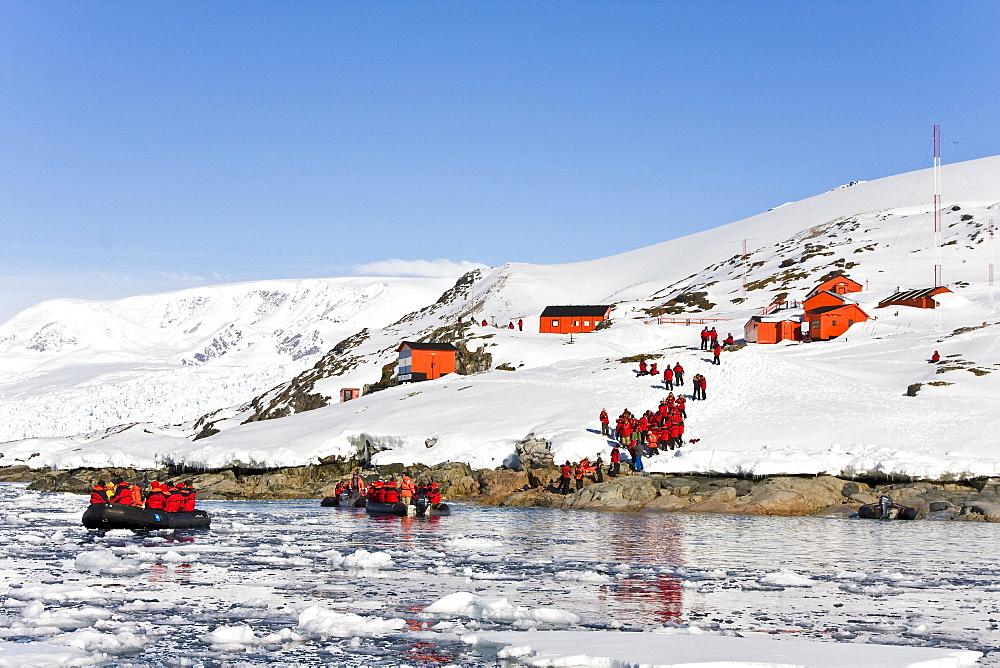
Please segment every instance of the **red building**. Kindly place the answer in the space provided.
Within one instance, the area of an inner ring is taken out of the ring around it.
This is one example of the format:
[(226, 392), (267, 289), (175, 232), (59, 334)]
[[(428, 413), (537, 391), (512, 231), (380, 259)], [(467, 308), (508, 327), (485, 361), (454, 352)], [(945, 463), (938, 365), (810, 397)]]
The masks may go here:
[(862, 291), (863, 285), (843, 275), (839, 275), (823, 281), (809, 292), (803, 305), (804, 311), (801, 317), (775, 313), (751, 317), (744, 327), (745, 341), (759, 343), (776, 343), (782, 340), (801, 340), (804, 336), (803, 329), (807, 330), (810, 340), (828, 340), (841, 335), (856, 323), (868, 321), (869, 317), (856, 303), (844, 295)]
[(361, 390), (358, 388), (342, 388), (340, 391), (340, 401), (345, 402), (350, 400), (355, 399), (361, 396)]
[(801, 316), (776, 315), (760, 315), (752, 317), (744, 327), (744, 341), (748, 343), (773, 344), (783, 340), (801, 341)]
[(932, 298), (936, 295), (944, 293), (951, 293), (949, 289), (943, 286), (928, 288), (898, 292), (892, 295), (878, 304), (878, 308), (884, 308), (890, 306), (906, 306), (925, 309), (933, 309), (937, 307), (937, 302)]
[(400, 382), (415, 382), (435, 379), (447, 374), (455, 372), (455, 361), (457, 348), (451, 344), (445, 343), (420, 343), (403, 341), (397, 349), (398, 354), (397, 377)]
[(581, 333), (593, 331), (599, 323), (609, 318), (612, 305), (587, 305), (571, 306), (547, 306), (540, 315), (539, 333)]

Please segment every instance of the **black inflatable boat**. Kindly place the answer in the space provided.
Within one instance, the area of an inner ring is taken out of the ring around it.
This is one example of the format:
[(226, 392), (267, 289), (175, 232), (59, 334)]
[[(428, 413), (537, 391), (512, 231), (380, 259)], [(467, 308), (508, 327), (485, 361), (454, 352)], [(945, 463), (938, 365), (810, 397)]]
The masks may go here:
[(418, 496), (415, 500), (414, 508), (416, 516), (446, 516), (451, 514), (450, 507), (445, 503), (429, 503), (425, 496)]
[(878, 502), (863, 505), (859, 508), (858, 517), (866, 519), (907, 520), (916, 520), (917, 511), (914, 507), (898, 505), (894, 503), (887, 497), (883, 495)]
[(99, 503), (90, 505), (83, 515), (82, 521), (85, 528), (106, 530), (115, 529), (146, 530), (171, 529), (207, 529), (210, 525), (210, 516), (203, 510), (171, 512), (112, 503)]
[(362, 508), (366, 506), (367, 501), (365, 497), (352, 493), (345, 493), (336, 496), (326, 497), (322, 499), (320, 505), (324, 507), (357, 508)]
[(413, 507), (401, 502), (391, 503), (375, 502), (369, 501), (365, 507), (366, 512), (373, 514), (386, 514), (402, 516), (406, 516), (413, 513), (412, 509)]

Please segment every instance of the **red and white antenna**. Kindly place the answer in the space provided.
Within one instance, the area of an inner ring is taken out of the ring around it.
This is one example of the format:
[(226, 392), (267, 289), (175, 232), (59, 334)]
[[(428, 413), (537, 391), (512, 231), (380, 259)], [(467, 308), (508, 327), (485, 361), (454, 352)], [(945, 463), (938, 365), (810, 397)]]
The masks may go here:
[(942, 285), (941, 248), (941, 181), (940, 170), (941, 166), (940, 135), (940, 125), (933, 125), (934, 173), (934, 189), (933, 214), (935, 254), (934, 277), (933, 287), (938, 287)]
[[(935, 261), (934, 268), (934, 287), (940, 287), (942, 283), (942, 252), (941, 207), (941, 177), (940, 173), (941, 161), (940, 125), (933, 125), (934, 173), (934, 197), (933, 208)], [(934, 310), (935, 316), (935, 331), (941, 331), (941, 315), (940, 310), (937, 306)]]
[(995, 258), (994, 235), (994, 223), (993, 219), (990, 219), (988, 225), (988, 240), (990, 251), (990, 261), (988, 265), (988, 275), (989, 299), (992, 303), (994, 299), (994, 270)]

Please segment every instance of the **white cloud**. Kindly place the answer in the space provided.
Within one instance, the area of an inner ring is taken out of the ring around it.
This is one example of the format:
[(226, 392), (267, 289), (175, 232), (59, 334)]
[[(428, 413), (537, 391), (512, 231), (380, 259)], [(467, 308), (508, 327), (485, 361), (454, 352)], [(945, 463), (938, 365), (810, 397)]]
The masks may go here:
[(169, 282), (175, 284), (189, 287), (201, 284), (205, 282), (204, 277), (192, 275), (186, 272), (174, 273), (176, 272), (156, 271), (151, 273), (157, 277), (165, 279)]
[(360, 275), (401, 276), (426, 277), (458, 277), (471, 270), (484, 268), (488, 265), (466, 261), (456, 262), (447, 259), (427, 260), (412, 260), (390, 259), (365, 264), (355, 267), (355, 271)]

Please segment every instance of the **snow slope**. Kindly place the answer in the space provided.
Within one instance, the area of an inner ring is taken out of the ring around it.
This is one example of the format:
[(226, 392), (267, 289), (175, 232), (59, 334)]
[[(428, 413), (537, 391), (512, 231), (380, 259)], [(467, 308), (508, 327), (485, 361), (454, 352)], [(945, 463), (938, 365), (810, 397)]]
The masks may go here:
[[(3, 445), (8, 457), (60, 467), (111, 462), (144, 466), (170, 461), (204, 466), (301, 464), (331, 455), (351, 456), (366, 445), (380, 451), (375, 462), (467, 461), (478, 466), (496, 466), (512, 455), (515, 443), (530, 434), (551, 441), (557, 460), (609, 452), (609, 443), (595, 433), (597, 412), (652, 409), (665, 392), (618, 359), (639, 354), (657, 355), (708, 377), (709, 401), (690, 403), (686, 437), (699, 439), (678, 452), (649, 461), (650, 470), (756, 473), (846, 473), (870, 471), (933, 477), (1000, 475), (990, 426), (1000, 406), (997, 303), (985, 282), (994, 250), (986, 232), (990, 220), (999, 216), (1000, 157), (943, 167), (943, 262), (945, 282), (955, 293), (943, 297), (937, 313), (909, 308), (874, 309), (879, 300), (898, 289), (928, 287), (933, 276), (932, 173), (926, 170), (841, 188), (722, 227), (605, 259), (551, 266), (512, 264), (474, 274), (474, 281), (388, 327), (373, 329), (347, 353), (353, 361), (337, 375), (312, 374), (309, 389), (325, 396), (377, 380), (399, 342), (426, 336), (468, 314), (502, 324), (524, 317), (525, 331), (476, 326), (466, 335), (466, 345), (491, 353), (495, 371), (388, 389), (351, 402), (246, 425), (247, 409), (231, 409), (213, 437), (191, 441), (194, 429), (143, 425), (106, 437), (45, 438)], [(836, 342), (747, 347), (724, 355), (722, 366), (712, 366), (696, 346), (698, 325), (650, 324), (652, 315), (717, 318), (719, 330), (740, 336), (743, 322), (776, 299), (800, 299), (824, 276), (841, 269), (867, 288), (854, 296), (876, 320), (856, 325)], [(537, 315), (546, 304), (615, 303), (612, 328), (574, 338), (537, 334)], [(743, 298), (741, 242), (748, 239), (747, 290)], [(926, 358), (937, 348), (947, 364), (929, 366)], [(916, 397), (903, 396), (908, 385), (925, 383)], [(674, 214), (697, 216), (697, 202)], [(282, 402), (278, 389), (268, 396)], [(517, 371), (495, 370), (501, 364)]]

